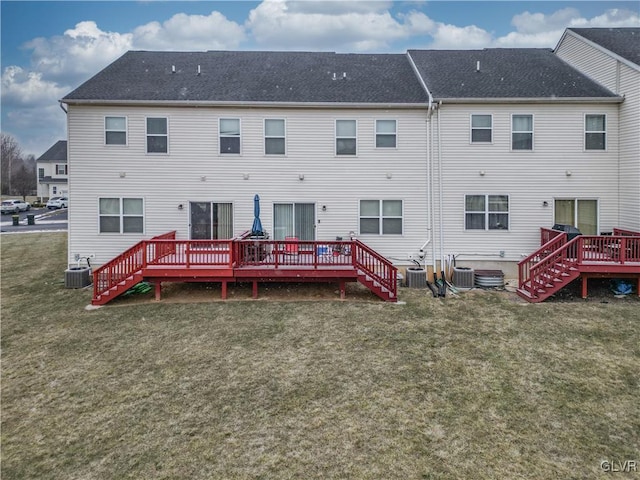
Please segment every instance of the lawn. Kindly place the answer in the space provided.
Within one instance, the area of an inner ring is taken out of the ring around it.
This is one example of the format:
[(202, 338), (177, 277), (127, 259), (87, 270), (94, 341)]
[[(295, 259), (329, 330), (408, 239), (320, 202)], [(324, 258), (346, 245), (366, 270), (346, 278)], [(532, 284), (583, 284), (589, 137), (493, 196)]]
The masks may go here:
[(527, 304), (504, 292), (474, 292), (436, 300), (423, 291), (400, 289), (401, 305), (387, 304), (372, 296), (338, 300), (296, 301), (294, 292), (286, 301), (261, 300), (178, 302), (122, 302), (87, 312), (91, 291), (64, 289), (65, 233), (2, 235), (2, 390), (1, 479), (464, 479), (634, 478), (638, 473), (605, 473), (601, 462), (640, 461), (640, 301), (636, 298)]

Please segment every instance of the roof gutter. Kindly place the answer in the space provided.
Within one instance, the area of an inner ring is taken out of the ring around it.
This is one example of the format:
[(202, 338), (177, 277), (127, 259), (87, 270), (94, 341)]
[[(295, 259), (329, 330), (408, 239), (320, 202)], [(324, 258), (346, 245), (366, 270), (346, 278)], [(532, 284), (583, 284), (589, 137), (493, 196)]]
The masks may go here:
[(58, 102), (70, 105), (113, 106), (160, 106), (183, 107), (233, 107), (288, 108), (344, 108), (377, 109), (383, 108), (398, 109), (406, 108), (415, 109), (425, 109), (425, 103), (368, 103), (346, 102), (278, 102), (244, 101), (189, 101), (181, 100), (177, 101), (171, 100), (125, 100), (63, 99)]
[(624, 96), (616, 96), (612, 97), (538, 97), (524, 98), (504, 97), (458, 98), (443, 98), (437, 99), (438, 102), (452, 104), (494, 104), (498, 103), (517, 104), (550, 104), (548, 103), (559, 104), (602, 103), (613, 104), (622, 103), (624, 100)]

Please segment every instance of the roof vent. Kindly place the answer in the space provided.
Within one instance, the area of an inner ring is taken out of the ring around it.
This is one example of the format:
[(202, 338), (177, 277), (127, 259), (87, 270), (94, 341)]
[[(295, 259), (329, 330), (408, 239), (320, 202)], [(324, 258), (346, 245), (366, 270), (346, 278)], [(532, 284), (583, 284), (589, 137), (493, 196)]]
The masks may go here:
[(477, 61), (476, 67), (476, 71), (479, 72), (480, 72), (480, 61)]
[(176, 72), (175, 65), (172, 65), (171, 69), (172, 73), (175, 73)]
[(347, 76), (346, 72), (343, 72), (343, 77), (341, 78), (346, 79), (347, 77)]
[(199, 64), (197, 67), (197, 75), (200, 75), (201, 73), (201, 67)]
[(335, 72), (333, 74), (333, 78), (331, 79), (336, 80), (337, 78), (337, 76)]

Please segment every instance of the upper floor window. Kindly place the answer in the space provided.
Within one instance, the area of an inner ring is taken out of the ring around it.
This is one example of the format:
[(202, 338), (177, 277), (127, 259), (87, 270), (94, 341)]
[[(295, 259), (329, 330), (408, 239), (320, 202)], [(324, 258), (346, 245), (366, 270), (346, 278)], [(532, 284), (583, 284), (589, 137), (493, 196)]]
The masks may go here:
[(512, 150), (533, 150), (533, 115), (512, 115)]
[(38, 168), (38, 177), (39, 179), (43, 179), (45, 175), (45, 169), (43, 168)]
[(99, 229), (100, 233), (143, 233), (144, 225), (143, 202), (143, 198), (99, 198)]
[(105, 117), (105, 145), (126, 145), (127, 141), (127, 121), (126, 117)]
[(492, 143), (492, 115), (480, 114), (473, 114), (471, 117), (471, 143)]
[(403, 232), (403, 204), (402, 200), (360, 200), (360, 234), (372, 234), (383, 235), (394, 234), (401, 235)]
[(241, 137), (240, 128), (240, 119), (221, 118), (219, 121), (219, 136), (220, 154), (240, 154)]
[(395, 148), (397, 145), (397, 125), (396, 120), (376, 120), (376, 148)]
[(265, 155), (285, 155), (285, 120), (281, 119), (265, 119), (264, 125), (265, 145)]
[(603, 114), (587, 114), (585, 117), (585, 150), (605, 150), (606, 146), (606, 116)]
[(67, 164), (56, 164), (56, 175), (67, 175)]
[(357, 151), (357, 139), (356, 130), (357, 132), (356, 120), (336, 120), (336, 155), (356, 155)]
[(165, 117), (150, 117), (146, 119), (147, 139), (147, 153), (168, 153), (168, 119)]
[(509, 197), (506, 195), (465, 195), (465, 230), (507, 230), (509, 227)]

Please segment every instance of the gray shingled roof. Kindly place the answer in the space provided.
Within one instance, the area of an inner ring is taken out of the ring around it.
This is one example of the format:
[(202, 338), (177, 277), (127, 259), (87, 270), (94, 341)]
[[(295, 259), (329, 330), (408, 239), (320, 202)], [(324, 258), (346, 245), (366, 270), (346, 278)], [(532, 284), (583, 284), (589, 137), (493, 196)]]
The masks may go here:
[(586, 39), (591, 41), (635, 64), (640, 66), (640, 28), (570, 28), (570, 30)]
[[(588, 78), (561, 60), (549, 49), (520, 48), (516, 49), (452, 50), (410, 50), (409, 52), (426, 84), (435, 99), (490, 99), (494, 98), (513, 99), (532, 98), (541, 99), (616, 97), (613, 93)], [(480, 70), (476, 71), (479, 60)]]
[[(130, 51), (66, 96), (62, 101), (70, 103), (74, 101), (129, 101), (244, 102), (369, 103), (392, 104), (425, 103), (428, 99), (404, 54), (346, 54), (307, 52), (254, 52), (246, 51), (168, 52)], [(197, 74), (199, 65), (201, 74)]]
[(37, 159), (37, 162), (67, 162), (67, 141), (61, 140), (58, 141)]

